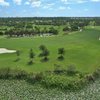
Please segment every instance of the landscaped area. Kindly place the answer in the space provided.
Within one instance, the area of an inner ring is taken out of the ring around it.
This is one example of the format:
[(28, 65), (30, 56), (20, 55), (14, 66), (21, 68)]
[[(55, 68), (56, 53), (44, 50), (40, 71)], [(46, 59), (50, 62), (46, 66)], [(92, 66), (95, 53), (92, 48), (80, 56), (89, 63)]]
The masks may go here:
[(100, 0), (0, 0), (0, 100), (100, 100)]
[[(76, 69), (82, 72), (90, 73), (94, 71), (98, 66), (100, 66), (99, 60), (100, 58), (100, 48), (99, 44), (100, 44), (99, 38), (100, 32), (99, 27), (92, 28), (90, 27), (86, 28), (81, 32), (75, 32), (74, 34), (58, 36), (50, 37), (36, 37), (38, 38), (33, 37), (11, 38), (6, 38), (6, 36), (2, 37), (0, 40), (0, 48), (8, 48), (12, 50), (19, 50), (20, 52), (20, 60), (17, 62), (15, 62), (16, 58), (17, 58), (16, 53), (8, 54), (0, 54), (0, 67), (3, 68), (7, 67), (14, 69), (20, 69), (24, 70), (28, 72), (40, 72), (54, 70), (55, 64), (60, 65), (62, 69), (63, 68), (67, 69), (67, 66), (70, 65), (75, 65)], [(45, 45), (49, 51), (50, 53), (48, 62), (41, 62), (41, 58), (39, 56), (40, 52), (39, 47), (41, 45)], [(65, 56), (64, 54), (65, 59), (62, 61), (57, 60), (58, 54), (58, 48), (64, 48), (65, 50)], [(30, 59), (29, 56), (30, 49), (33, 49), (34, 53), (35, 53), (34, 64), (30, 65), (28, 65), (29, 59)]]
[[(24, 100), (32, 100), (30, 99), (37, 100), (62, 100), (66, 99), (71, 100), (80, 100), (78, 99), (87, 100), (95, 100), (93, 99), (99, 100), (99, 94), (100, 90), (99, 88), (100, 79), (99, 81), (100, 75), (100, 26), (97, 19), (91, 18), (87, 18), (87, 20), (79, 18), (77, 22), (75, 18), (71, 19), (67, 22), (68, 18), (61, 18), (62, 22), (57, 23), (59, 18), (55, 18), (55, 24), (53, 21), (49, 22), (44, 17), (42, 24), (39, 17), (36, 22), (36, 18), (33, 18), (33, 22), (30, 21), (30, 18), (26, 19), (25, 18), (19, 19), (8, 18), (6, 19), (0, 19), (2, 24), (0, 28), (0, 85), (0, 99), (5, 100), (12, 99), (16, 100), (20, 100), (24, 97)], [(27, 21), (22, 23), (21, 20)], [(5, 24), (7, 20), (7, 25)]]

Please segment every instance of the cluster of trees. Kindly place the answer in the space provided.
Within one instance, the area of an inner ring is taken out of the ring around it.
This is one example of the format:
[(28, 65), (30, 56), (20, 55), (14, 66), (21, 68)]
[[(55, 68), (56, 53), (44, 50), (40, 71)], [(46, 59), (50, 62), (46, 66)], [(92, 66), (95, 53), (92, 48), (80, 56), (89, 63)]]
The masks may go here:
[(75, 23), (70, 23), (62, 29), (64, 30), (62, 31), (76, 31), (81, 30), (85, 27), (83, 26), (87, 26), (87, 24), (83, 22), (78, 22), (80, 23), (76, 22), (73, 22)]
[(27, 26), (27, 28), (21, 28), (23, 29), (17, 28), (11, 29), (5, 32), (5, 36), (6, 35), (10, 37), (19, 37), (28, 36), (41, 35), (45, 34), (52, 35), (57, 35), (58, 34), (58, 30), (53, 27), (50, 27), (48, 30), (45, 26), (42, 30), (41, 28), (37, 26), (33, 27), (31, 26)]
[(6, 35), (9, 37), (17, 37), (30, 36), (35, 34), (33, 30), (18, 30), (13, 29), (6, 31), (5, 34)]
[[(47, 62), (49, 59), (48, 55), (49, 56), (50, 55), (50, 51), (47, 49), (45, 45), (41, 45), (39, 46), (40, 54), (38, 56), (40, 57), (42, 62)], [(62, 60), (64, 60), (65, 49), (63, 48), (59, 48), (58, 51), (58, 55), (57, 59), (61, 61)], [(35, 54), (33, 50), (34, 49), (30, 49), (29, 56), (30, 61), (28, 63), (29, 65), (34, 63)], [(19, 61), (20, 59), (21, 52), (18, 50), (16, 51), (17, 59), (14, 61)]]
[[(16, 36), (16, 37), (23, 36), (31, 36), (36, 34), (41, 35), (41, 34), (45, 34), (49, 33), (50, 35), (52, 34), (56, 35), (58, 34), (58, 30), (53, 27), (56, 26), (66, 25), (67, 26), (63, 28), (63, 31), (76, 31), (80, 29), (81, 28), (82, 30), (84, 26), (90, 25), (94, 26), (97, 25), (95, 26), (100, 26), (100, 18), (98, 17), (35, 17), (31, 18), (33, 17), (29, 18), (28, 17), (24, 18), (19, 18), (15, 17), (17, 18), (0, 18), (0, 35), (4, 35), (5, 34), (11, 36), (9, 37)], [(44, 29), (42, 29), (37, 25), (49, 25), (54, 26), (47, 29), (45, 26)]]

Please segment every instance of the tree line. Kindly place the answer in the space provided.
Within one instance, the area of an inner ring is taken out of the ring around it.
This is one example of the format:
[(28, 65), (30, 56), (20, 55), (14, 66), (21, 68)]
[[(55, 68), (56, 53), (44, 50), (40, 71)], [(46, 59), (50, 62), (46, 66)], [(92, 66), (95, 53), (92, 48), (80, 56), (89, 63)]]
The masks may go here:
[[(0, 35), (9, 35), (10, 37), (14, 36), (18, 37), (23, 36), (29, 36), (36, 35), (36, 34), (40, 35), (45, 33), (45, 34), (49, 33), (51, 36), (51, 34), (56, 35), (59, 33), (57, 29), (56, 30), (55, 26), (66, 26), (63, 29), (63, 31), (74, 31), (79, 30), (79, 29), (84, 27), (85, 26), (89, 25), (94, 26), (100, 26), (100, 18), (98, 17), (35, 17), (31, 18), (27, 17), (23, 18), (19, 18), (15, 17), (17, 18), (0, 18)], [(38, 26), (40, 25), (50, 25), (51, 27), (47, 29), (47, 27), (43, 27), (45, 28), (41, 30), (42, 29)]]
[(96, 25), (100, 25), (100, 17), (16, 17), (12, 18), (14, 17), (2, 18), (1, 16), (0, 21), (0, 26), (13, 26), (20, 23), (23, 23), (23, 25), (26, 23), (32, 23), (38, 25), (64, 25), (68, 23), (66, 22), (71, 22), (71, 23), (76, 21), (79, 22), (84, 22), (88, 24), (90, 21), (95, 21), (96, 23)]
[(58, 30), (53, 27), (50, 27), (48, 30), (45, 26), (41, 31), (41, 28), (37, 26), (33, 27), (32, 28), (30, 27), (24, 29), (23, 27), (23, 29), (17, 28), (11, 29), (5, 32), (5, 36), (6, 35), (10, 37), (18, 37), (29, 36), (40, 35), (38, 36), (46, 34), (51, 35), (57, 35), (58, 34)]

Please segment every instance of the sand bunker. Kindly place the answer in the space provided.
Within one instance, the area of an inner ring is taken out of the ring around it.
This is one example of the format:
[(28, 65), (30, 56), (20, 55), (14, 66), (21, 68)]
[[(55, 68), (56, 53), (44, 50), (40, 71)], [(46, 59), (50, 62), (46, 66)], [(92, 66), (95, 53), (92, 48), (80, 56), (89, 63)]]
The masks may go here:
[(9, 50), (5, 48), (0, 48), (0, 54), (7, 53), (15, 53), (17, 51), (15, 50)]

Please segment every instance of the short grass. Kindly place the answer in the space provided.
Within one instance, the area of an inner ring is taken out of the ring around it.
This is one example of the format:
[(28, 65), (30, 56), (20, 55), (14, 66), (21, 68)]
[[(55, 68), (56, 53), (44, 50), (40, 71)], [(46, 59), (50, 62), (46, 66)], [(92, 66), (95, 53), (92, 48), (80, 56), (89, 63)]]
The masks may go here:
[[(99, 65), (100, 67), (100, 40), (99, 42), (100, 31), (99, 29), (100, 27), (96, 27), (92, 28), (91, 27), (87, 27), (84, 31), (80, 32), (74, 32), (73, 34), (67, 35), (62, 35), (47, 37), (36, 37), (38, 38), (32, 37), (14, 38), (9, 38), (9, 39), (5, 37), (0, 37), (0, 48), (5, 48), (17, 50), (20, 50), (21, 52), (20, 59), (21, 57), (20, 61), (16, 62), (14, 62), (16, 59), (17, 58), (15, 53), (11, 54), (0, 54), (0, 68), (11, 67), (9, 68), (16, 69), (20, 69), (24, 70), (28, 72), (41, 72), (51, 70), (55, 69), (54, 68), (54, 64), (58, 64), (62, 66), (60, 67), (67, 69), (67, 66), (71, 64), (74, 64), (79, 71), (84, 72), (90, 73), (94, 71)], [(44, 45), (49, 49), (50, 53), (49, 60), (48, 62), (42, 62), (39, 60), (41, 60), (38, 56), (40, 52), (39, 50), (39, 46), (42, 44)], [(65, 60), (61, 61), (56, 60), (58, 56), (57, 52), (58, 48), (62, 48), (60, 47), (64, 47), (66, 52), (64, 56), (65, 56)], [(34, 60), (35, 63), (33, 65), (29, 65), (27, 64), (29, 60), (29, 50), (32, 48), (36, 55), (35, 59)]]

